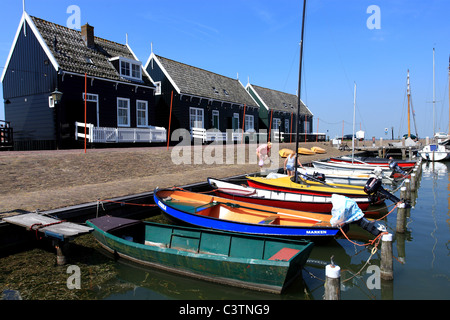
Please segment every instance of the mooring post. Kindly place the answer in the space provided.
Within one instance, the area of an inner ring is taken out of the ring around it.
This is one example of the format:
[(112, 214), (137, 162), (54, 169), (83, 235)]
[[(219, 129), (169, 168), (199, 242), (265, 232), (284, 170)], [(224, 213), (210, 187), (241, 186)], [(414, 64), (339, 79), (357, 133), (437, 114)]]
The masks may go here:
[(397, 208), (397, 213), (396, 232), (399, 233), (405, 233), (406, 221), (406, 206), (404, 202), (400, 204), (399, 204)]
[(414, 168), (412, 175), (411, 173), (410, 188), (411, 192), (417, 191), (416, 190), (416, 174), (417, 170), (415, 169)]
[(54, 244), (56, 251), (56, 261), (58, 266), (64, 265), (66, 264), (65, 247), (66, 243), (63, 241), (58, 240), (54, 242)]
[(325, 289), (324, 300), (340, 300), (340, 267), (332, 263), (326, 266), (326, 274)]
[(392, 240), (392, 234), (388, 233), (383, 235), (381, 241), (382, 241), (381, 246), (381, 254), (380, 271), (380, 275), (381, 279), (386, 280), (393, 280), (393, 263)]
[(406, 195), (406, 199), (410, 201), (411, 199), (411, 186), (410, 179), (405, 179), (405, 184), (406, 192), (405, 197)]

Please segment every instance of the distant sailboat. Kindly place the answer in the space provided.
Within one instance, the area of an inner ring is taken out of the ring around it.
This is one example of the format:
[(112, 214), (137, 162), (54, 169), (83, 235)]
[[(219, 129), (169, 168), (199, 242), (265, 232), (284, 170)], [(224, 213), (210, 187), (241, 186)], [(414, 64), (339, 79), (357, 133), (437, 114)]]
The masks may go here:
[[(446, 149), (445, 145), (436, 143), (425, 145), (423, 149), (418, 152), (424, 160), (431, 161), (441, 161), (446, 160), (450, 158), (450, 151)], [(435, 93), (435, 50), (433, 47), (433, 136), (435, 133), (434, 121), (435, 115), (435, 100), (436, 102)], [(450, 60), (449, 62), (449, 74), (450, 72)]]

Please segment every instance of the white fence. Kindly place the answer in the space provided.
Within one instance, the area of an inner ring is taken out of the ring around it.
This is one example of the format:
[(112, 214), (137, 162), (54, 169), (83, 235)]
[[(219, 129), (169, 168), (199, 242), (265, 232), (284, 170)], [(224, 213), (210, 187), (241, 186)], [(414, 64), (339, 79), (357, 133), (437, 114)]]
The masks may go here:
[[(146, 143), (167, 142), (167, 132), (165, 128), (151, 126), (147, 128), (123, 128), (101, 127), (97, 127), (92, 124), (86, 124), (86, 139), (92, 143), (136, 143), (141, 142)], [(75, 139), (78, 140), (79, 138), (84, 139), (85, 135), (84, 133), (85, 123), (75, 122)]]
[[(225, 132), (218, 131), (217, 129), (213, 129), (195, 128), (195, 127), (191, 129), (191, 139), (199, 139), (203, 142), (220, 141), (244, 141), (257, 143), (259, 141), (267, 141), (268, 135), (267, 133), (245, 132), (243, 135), (242, 130), (234, 130), (236, 131), (230, 129)], [(284, 138), (284, 133), (277, 130), (273, 130), (273, 141), (278, 142), (283, 142)]]

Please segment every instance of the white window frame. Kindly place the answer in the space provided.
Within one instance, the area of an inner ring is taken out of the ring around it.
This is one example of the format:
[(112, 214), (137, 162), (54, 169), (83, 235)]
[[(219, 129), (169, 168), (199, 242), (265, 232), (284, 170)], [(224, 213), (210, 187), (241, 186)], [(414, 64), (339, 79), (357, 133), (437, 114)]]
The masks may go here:
[[(200, 108), (190, 107), (189, 110), (189, 121), (190, 129), (194, 128), (204, 128), (204, 109)], [(201, 121), (201, 126), (196, 125)], [(199, 120), (199, 118), (201, 115), (201, 120)], [(192, 118), (195, 117), (194, 119)], [(194, 111), (194, 115), (193, 113)]]
[(252, 115), (245, 115), (245, 132), (252, 131), (254, 131), (254, 116)]
[[(139, 127), (148, 127), (148, 101), (142, 100), (136, 100), (136, 126)], [(139, 112), (143, 112), (145, 113), (144, 120), (144, 124), (139, 124)], [(139, 108), (140, 103), (145, 105), (145, 110)]]
[(220, 131), (220, 115), (219, 110), (212, 110), (212, 127), (214, 124), (214, 118), (217, 117), (217, 126), (218, 128), (216, 129)]
[[(110, 61), (119, 60), (119, 65), (118, 67), (120, 75), (125, 78), (142, 81), (142, 62), (135, 60), (123, 57), (114, 57), (108, 60)], [(138, 69), (133, 71), (133, 67)], [(124, 70), (122, 70), (122, 65), (124, 66)], [(123, 72), (123, 71), (127, 71), (128, 72)]]
[(289, 119), (285, 119), (285, 133), (290, 133), (290, 126), (289, 128), (290, 121)]
[(273, 129), (280, 131), (279, 130), (279, 129), (281, 125), (281, 119), (279, 118), (273, 118)]
[[(92, 102), (96, 103), (96, 111), (97, 123), (97, 127), (99, 127), (99, 101), (98, 94), (95, 94), (87, 93), (87, 102)], [(85, 94), (83, 91), (82, 96), (83, 101), (85, 101)]]
[[(130, 127), (130, 99), (126, 98), (122, 98), (118, 97), (117, 100), (117, 126), (120, 127)], [(125, 124), (119, 123), (120, 116), (119, 115), (119, 110), (122, 109), (126, 109), (120, 107), (119, 104), (120, 101), (126, 101), (127, 103), (127, 109), (126, 107), (127, 113), (127, 123)]]
[(156, 87), (155, 90), (155, 95), (161, 95), (162, 93), (161, 85), (161, 81), (156, 81), (158, 82), (154, 82)]
[(239, 130), (240, 128), (240, 121), (239, 117), (240, 119), (239, 113), (233, 113), (233, 123), (235, 118), (236, 120), (237, 118), (237, 128), (234, 130)]

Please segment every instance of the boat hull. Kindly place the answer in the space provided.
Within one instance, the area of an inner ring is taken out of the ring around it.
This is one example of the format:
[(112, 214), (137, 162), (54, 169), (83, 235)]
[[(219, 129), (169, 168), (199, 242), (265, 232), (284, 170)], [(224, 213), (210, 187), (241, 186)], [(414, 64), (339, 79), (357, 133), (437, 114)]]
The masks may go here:
[[(341, 157), (335, 158), (333, 157), (328, 160), (331, 162), (346, 163), (350, 164), (354, 163), (367, 165), (374, 166), (389, 167), (389, 163), (390, 159), (379, 158), (363, 157), (355, 157), (353, 161), (351, 157)], [(407, 169), (415, 167), (416, 161), (399, 160), (395, 160), (399, 167), (403, 169)]]
[(314, 244), (307, 241), (280, 239), (268, 239), (257, 237), (218, 232), (211, 230), (186, 228), (178, 226), (142, 223), (145, 228), (145, 239), (141, 239), (141, 243), (124, 239), (122, 233), (116, 231), (108, 232), (99, 227), (98, 220), (103, 218), (116, 219), (112, 217), (102, 217), (87, 221), (87, 225), (93, 226), (95, 239), (106, 249), (111, 252), (117, 257), (132, 261), (136, 263), (200, 279), (254, 290), (265, 291), (273, 293), (280, 293), (301, 274), (301, 269), (306, 262)]
[[(208, 182), (214, 189), (216, 195), (225, 198), (245, 202), (261, 205), (304, 211), (330, 214), (332, 208), (331, 197), (323, 196), (311, 196), (292, 193), (277, 192), (272, 190), (258, 189), (236, 185), (216, 179), (208, 178)], [(358, 205), (363, 211), (367, 210), (370, 205), (369, 199), (357, 199), (356, 201)]]
[(441, 145), (426, 145), (419, 153), (422, 158), (423, 159), (429, 161), (444, 161), (450, 159), (450, 152), (446, 150), (445, 146)]
[(363, 198), (368, 199), (368, 195), (364, 193), (363, 188), (359, 186), (338, 187), (338, 185), (334, 185), (337, 187), (325, 187), (317, 183), (311, 182), (311, 184), (304, 184), (291, 182), (289, 177), (274, 179), (268, 179), (256, 177), (247, 177), (247, 182), (250, 187), (281, 192), (297, 193), (310, 195), (325, 196), (331, 197), (332, 193), (340, 194), (352, 198)]
[[(336, 236), (340, 228), (330, 226), (329, 221), (332, 215), (327, 215), (315, 213), (310, 213), (279, 208), (258, 205), (217, 197), (212, 197), (210, 204), (214, 201), (220, 201), (228, 203), (232, 203), (240, 207), (250, 206), (259, 211), (260, 222), (250, 222), (246, 221), (244, 212), (239, 220), (232, 220), (226, 217), (226, 215), (216, 217), (208, 216), (194, 212), (189, 212), (191, 208), (183, 208), (183, 203), (180, 207), (180, 202), (173, 202), (170, 200), (164, 200), (171, 191), (169, 190), (155, 190), (154, 195), (154, 201), (159, 207), (169, 218), (175, 222), (197, 227), (206, 228), (217, 230), (262, 236), (289, 238), (327, 238)], [(288, 225), (270, 224), (261, 223), (270, 216), (277, 216), (281, 219), (287, 215), (298, 215), (303, 214), (311, 216), (317, 216), (327, 223), (309, 223), (305, 225), (301, 223)], [(271, 212), (270, 214), (263, 212)], [(237, 213), (239, 216), (239, 209)]]

